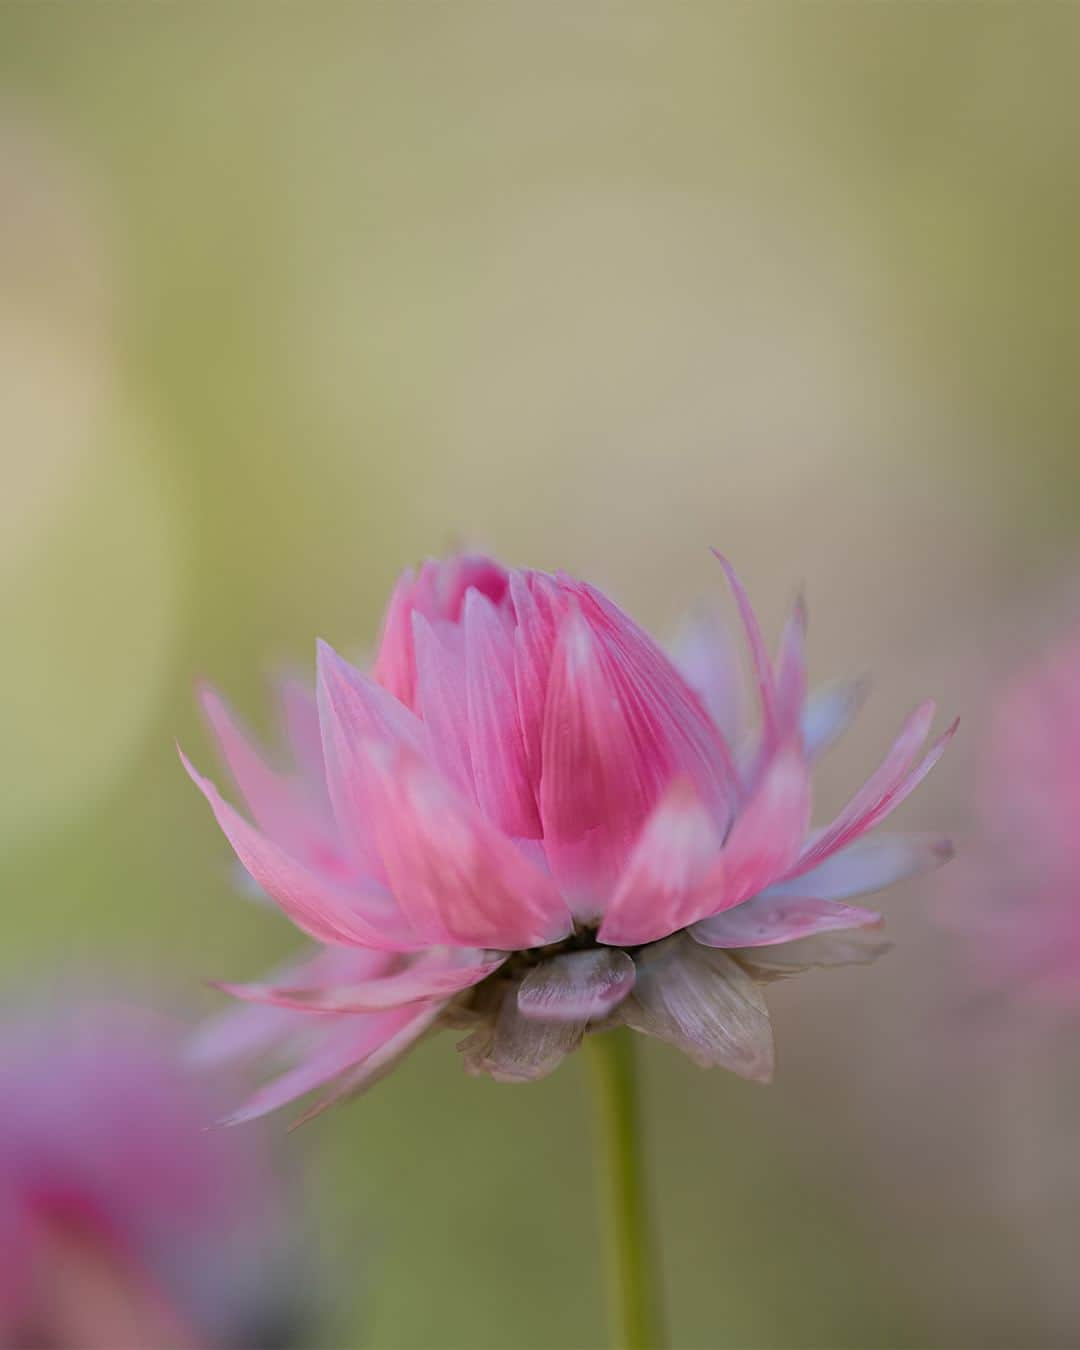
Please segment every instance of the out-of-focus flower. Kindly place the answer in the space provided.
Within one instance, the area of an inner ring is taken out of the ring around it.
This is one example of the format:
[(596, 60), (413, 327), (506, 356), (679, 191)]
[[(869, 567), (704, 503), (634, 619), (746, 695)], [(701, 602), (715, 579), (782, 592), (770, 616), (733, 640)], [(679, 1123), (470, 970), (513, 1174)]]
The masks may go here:
[(846, 902), (945, 860), (950, 846), (937, 836), (863, 837), (906, 798), (940, 757), (952, 729), (919, 757), (935, 708), (926, 702), (911, 715), (880, 767), (828, 827), (810, 831), (810, 773), (813, 759), (843, 728), (858, 702), (855, 686), (837, 686), (807, 701), (803, 605), (796, 605), (773, 662), (744, 591), (726, 563), (750, 647), (762, 713), (756, 732), (738, 726), (728, 648), (708, 624), (692, 627), (683, 646), (682, 670), (603, 593), (563, 574), (510, 570), (484, 557), (462, 556), (403, 575), (391, 597), (371, 678), (320, 644), (316, 701), (292, 683), (282, 693), (296, 775), (272, 772), (212, 691), (203, 705), (255, 825), (187, 765), (249, 874), (322, 949), (261, 984), (225, 988), (258, 1006), (235, 1011), (206, 1030), (200, 1047), (209, 1058), (285, 1050), (295, 1067), (261, 1090), (233, 1119), (251, 1118), (332, 1081), (313, 1112), (370, 1084), (425, 1032), (442, 1024), (470, 1030), (460, 1047), (467, 1070), (514, 1082), (544, 1077), (588, 1034), (622, 1024), (676, 1044), (698, 1062), (766, 1081), (773, 1067), (772, 1033), (761, 984), (810, 966), (868, 960), (882, 950), (879, 914)]
[(999, 990), (1028, 999), (1030, 1005), (1055, 1014), (1080, 1008), (1080, 652), (1080, 636), (1056, 644), (1002, 688), (995, 699), (981, 746), (976, 793), (976, 832), (962, 864), (943, 891), (942, 915), (961, 931), (972, 957), (975, 978), (985, 991)]
[(171, 1024), (131, 1007), (87, 1002), (39, 1016), (27, 1010), (5, 1018), (0, 1035), (0, 1345), (16, 1347), (182, 1350), (287, 1345), (298, 1327), (295, 1286), (282, 1278), (288, 1261), (281, 1189), (261, 1149), (239, 1148), (228, 1132), (206, 1130), (219, 1098), (181, 1061), (182, 1041)]

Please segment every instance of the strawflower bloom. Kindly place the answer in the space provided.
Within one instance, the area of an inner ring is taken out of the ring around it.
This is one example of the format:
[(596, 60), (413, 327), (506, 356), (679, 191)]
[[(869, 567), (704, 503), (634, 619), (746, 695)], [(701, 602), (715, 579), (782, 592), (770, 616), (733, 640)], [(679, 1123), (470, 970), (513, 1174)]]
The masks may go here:
[(183, 1041), (171, 1023), (132, 1007), (86, 1001), (41, 1013), (29, 1008), (5, 1012), (0, 1031), (0, 1346), (62, 1350), (223, 1350), (291, 1343), (302, 1313), (298, 1289), (287, 1275), (296, 1253), (286, 1249), (283, 1193), (256, 1139), (242, 1146), (236, 1135), (204, 1128), (218, 1098), (201, 1076), (182, 1066)]
[(765, 1082), (773, 1072), (773, 1038), (762, 986), (811, 966), (869, 960), (883, 949), (880, 914), (850, 901), (943, 862), (948, 841), (927, 834), (870, 835), (937, 763), (954, 728), (921, 753), (935, 710), (928, 701), (912, 712), (882, 763), (829, 825), (811, 829), (811, 771), (817, 755), (842, 731), (858, 703), (857, 687), (840, 685), (807, 698), (804, 608), (797, 603), (772, 660), (742, 584), (722, 559), (748, 639), (760, 710), (756, 729), (740, 724), (728, 647), (710, 624), (691, 627), (677, 664), (598, 589), (561, 573), (511, 570), (488, 558), (464, 555), (404, 573), (390, 598), (371, 675), (365, 675), (320, 643), (316, 695), (291, 682), (281, 692), (292, 771), (274, 771), (212, 690), (202, 704), (251, 820), (187, 764), (249, 876), (318, 947), (259, 984), (224, 986), (247, 1004), (206, 1028), (199, 1049), (210, 1060), (271, 1054), (292, 1064), (231, 1118), (248, 1120), (318, 1088), (328, 1088), (307, 1115), (368, 1086), (426, 1033), (443, 1025), (467, 1031), (459, 1046), (467, 1071), (515, 1083), (545, 1077), (586, 1038), (621, 1025), (672, 1043), (697, 1062)]
[(975, 832), (963, 863), (944, 889), (942, 913), (960, 931), (972, 959), (972, 973), (981, 992), (1022, 1000), (1030, 1010), (1058, 1020), (1080, 1012), (1080, 735), (1080, 637), (1078, 633), (1058, 642), (1010, 679), (993, 700), (977, 767)]

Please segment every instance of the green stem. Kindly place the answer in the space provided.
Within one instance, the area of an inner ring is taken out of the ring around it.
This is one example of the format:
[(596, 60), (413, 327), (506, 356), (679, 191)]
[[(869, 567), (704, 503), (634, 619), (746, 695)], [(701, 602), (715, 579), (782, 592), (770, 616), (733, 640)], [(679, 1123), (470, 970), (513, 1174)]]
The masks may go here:
[(665, 1342), (662, 1326), (659, 1261), (654, 1257), (645, 1184), (633, 1039), (628, 1031), (616, 1030), (588, 1036), (596, 1107), (595, 1144), (597, 1155), (602, 1155), (599, 1179), (602, 1223), (605, 1230), (609, 1303), (614, 1350), (661, 1350)]

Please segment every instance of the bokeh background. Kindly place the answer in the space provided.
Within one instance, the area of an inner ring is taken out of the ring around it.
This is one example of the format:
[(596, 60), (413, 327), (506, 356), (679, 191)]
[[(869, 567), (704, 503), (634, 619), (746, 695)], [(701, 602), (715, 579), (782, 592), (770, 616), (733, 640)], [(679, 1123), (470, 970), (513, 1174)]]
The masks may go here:
[[(904, 712), (924, 694), (964, 717), (960, 743), (903, 813), (906, 825), (967, 829), (972, 753), (993, 680), (1074, 612), (1080, 485), (1078, 8), (1045, 3), (572, 3), (132, 4), (0, 7), (0, 630), (4, 639), (0, 843), (4, 988), (59, 986), (70, 968), (114, 975), (205, 1011), (220, 1004), (202, 979), (252, 976), (293, 944), (287, 924), (237, 898), (224, 844), (176, 761), (173, 738), (213, 763), (190, 693), (196, 676), (210, 675), (257, 726), (269, 724), (268, 678), (283, 665), (309, 671), (315, 636), (362, 656), (398, 568), (466, 540), (522, 563), (575, 570), (602, 584), (659, 634), (671, 633), (689, 602), (722, 592), (709, 544), (736, 560), (773, 632), (797, 584), (808, 586), (814, 674), (874, 672), (873, 702), (823, 772), (822, 816), (875, 761)], [(660, 1045), (645, 1047), (648, 1121), (678, 1347), (1032, 1347), (1080, 1342), (1077, 1043), (972, 1029), (963, 942), (938, 924), (934, 885), (909, 883), (887, 900), (897, 950), (875, 968), (813, 973), (774, 990), (780, 1073), (768, 1091), (698, 1069)], [(282, 1144), (305, 1165), (315, 1219), (307, 1242), (336, 1290), (310, 1346), (583, 1348), (603, 1344), (584, 1075), (578, 1062), (526, 1089), (465, 1079), (447, 1036), (427, 1044), (361, 1104), (328, 1115)]]

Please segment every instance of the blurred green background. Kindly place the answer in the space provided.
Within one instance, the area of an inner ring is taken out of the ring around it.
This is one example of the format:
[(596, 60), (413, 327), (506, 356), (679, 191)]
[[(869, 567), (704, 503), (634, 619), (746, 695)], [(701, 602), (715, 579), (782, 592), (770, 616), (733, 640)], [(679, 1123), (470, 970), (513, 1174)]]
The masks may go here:
[[(269, 724), (267, 677), (284, 665), (308, 669), (316, 635), (363, 656), (398, 568), (464, 540), (523, 563), (586, 573), (662, 635), (694, 599), (721, 592), (708, 544), (735, 558), (773, 631), (796, 583), (808, 583), (815, 673), (875, 672), (874, 703), (825, 771), (821, 814), (867, 769), (910, 704), (928, 693), (975, 725), (990, 661), (1066, 605), (1080, 496), (1077, 231), (1080, 226), (1080, 13), (1074, 5), (1023, 3), (414, 3), (5, 5), (0, 10), (0, 626), (4, 643), (0, 839), (5, 983), (43, 986), (85, 967), (211, 1009), (203, 978), (248, 978), (293, 945), (288, 925), (235, 897), (224, 844), (174, 758), (174, 736), (207, 768), (214, 763), (190, 696), (195, 677), (209, 675), (258, 726)], [(676, 1344), (683, 1347), (1071, 1346), (1080, 1314), (1070, 1261), (1080, 1227), (1060, 1188), (1075, 1187), (1061, 1064), (983, 1056), (949, 1027), (961, 959), (934, 925), (929, 887), (907, 886), (890, 899), (898, 950), (876, 969), (815, 973), (775, 991), (779, 1079), (768, 1091), (697, 1069), (661, 1046), (646, 1047), (648, 1115)], [(312, 1242), (341, 1292), (313, 1346), (585, 1348), (603, 1343), (585, 1085), (578, 1062), (532, 1088), (466, 1080), (446, 1036), (427, 1045), (360, 1105), (329, 1114), (282, 1145), (308, 1164), (317, 1215)], [(968, 744), (904, 812), (907, 824), (964, 824)]]

